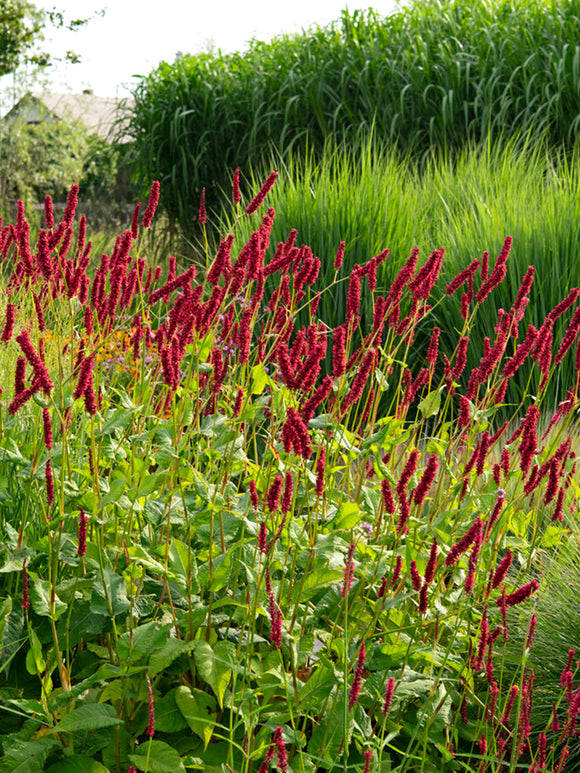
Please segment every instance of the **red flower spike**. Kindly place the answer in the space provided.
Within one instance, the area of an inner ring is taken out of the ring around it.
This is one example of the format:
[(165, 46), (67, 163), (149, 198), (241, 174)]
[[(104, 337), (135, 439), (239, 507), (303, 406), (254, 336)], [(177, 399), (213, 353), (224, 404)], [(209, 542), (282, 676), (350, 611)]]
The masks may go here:
[(26, 358), (35, 370), (35, 376), (44, 392), (47, 396), (54, 387), (42, 358), (36, 352), (33, 347), (27, 330), (24, 330), (16, 339), (20, 346)]
[(385, 691), (383, 703), (381, 711), (382, 715), (386, 715), (391, 708), (394, 690), (395, 683), (395, 679), (391, 676), (387, 681)]
[(539, 586), (538, 581), (534, 579), (522, 586), (512, 593), (502, 597), (502, 598), (496, 600), (497, 605), (505, 609), (519, 604), (525, 601), (538, 590)]
[(417, 568), (416, 561), (412, 559), (410, 566), (410, 573), (413, 590), (419, 591), (421, 587), (421, 578)]
[(447, 295), (453, 295), (457, 289), (463, 285), (468, 279), (474, 275), (480, 265), (480, 260), (475, 260), (470, 263), (468, 267), (464, 269), (447, 285), (446, 290)]
[(282, 513), (288, 513), (291, 507), (292, 502), (293, 488), (293, 479), (291, 471), (287, 471), (285, 475), (285, 480), (283, 493), (282, 498), (282, 502), (281, 509)]
[(48, 506), (52, 505), (54, 501), (54, 488), (52, 468), (50, 460), (47, 460), (45, 464), (45, 476), (46, 494), (46, 498)]
[(364, 664), (366, 656), (366, 650), (364, 642), (361, 645), (357, 659), (357, 666), (356, 666), (354, 679), (350, 690), (349, 699), (349, 709), (353, 708), (357, 702), (360, 692), (362, 677), (364, 669)]
[(319, 498), (322, 496), (324, 488), (324, 480), (325, 468), (326, 452), (324, 448), (322, 448), (318, 460), (316, 464), (316, 494)]
[(55, 225), (53, 207), (51, 196), (47, 195), (45, 198), (44, 207), (45, 219), (46, 227), (51, 230)]
[(232, 183), (232, 193), (233, 203), (236, 205), (241, 202), (240, 187), (240, 168), (238, 167), (234, 172)]
[(435, 365), (437, 360), (438, 348), (440, 333), (440, 327), (435, 327), (433, 329), (427, 354), (427, 362), (432, 369)]
[(564, 520), (563, 513), (564, 488), (561, 487), (558, 492), (555, 510), (550, 521), (555, 522), (561, 522)]
[(396, 586), (400, 578), (401, 573), (402, 569), (402, 556), (397, 556), (395, 566), (391, 580), (390, 587), (393, 588)]
[(267, 503), (268, 509), (272, 512), (278, 511), (282, 486), (282, 476), (277, 473), (269, 489), (267, 497)]
[(454, 565), (461, 555), (467, 551), (477, 538), (479, 533), (481, 532), (482, 524), (480, 517), (478, 517), (473, 523), (469, 529), (464, 535), (450, 550), (445, 561), (446, 566)]
[(338, 248), (334, 262), (334, 269), (338, 271), (341, 267), (343, 262), (345, 245), (345, 241), (341, 241)]
[(508, 236), (505, 240), (495, 265), (488, 279), (483, 282), (479, 290), (476, 294), (476, 299), (479, 303), (483, 302), (488, 295), (504, 280), (507, 274), (507, 270), (505, 265), (511, 249), (512, 242), (512, 238)]
[(87, 517), (82, 508), (80, 508), (79, 518), (78, 533), (78, 543), (77, 554), (82, 558), (86, 553), (87, 531)]
[(419, 482), (413, 494), (413, 500), (417, 506), (421, 506), (425, 499), (434, 480), (438, 470), (439, 462), (437, 455), (433, 454), (429, 456), (427, 465)]
[(142, 221), (142, 226), (145, 228), (149, 228), (152, 222), (159, 200), (160, 185), (159, 181), (153, 181), (150, 191), (148, 203)]
[(273, 739), (276, 746), (278, 766), (281, 773), (287, 773), (288, 758), (283, 737), (283, 727), (277, 727), (274, 732)]
[(135, 208), (133, 213), (131, 227), (131, 231), (133, 240), (136, 240), (138, 238), (139, 230), (139, 224), (138, 220), (141, 207), (141, 203), (138, 203)]
[(53, 439), (49, 408), (44, 407), (42, 412), (43, 422), (43, 429), (44, 439), (45, 445), (48, 450), (52, 449), (53, 443)]
[(6, 310), (5, 323), (2, 334), (1, 339), (3, 342), (7, 342), (11, 340), (13, 334), (14, 326), (16, 315), (16, 310), (14, 305), (10, 301), (7, 305)]
[(510, 567), (513, 560), (513, 555), (509, 549), (507, 549), (506, 554), (498, 566), (493, 576), (492, 583), (492, 588), (496, 588), (501, 585)]
[(363, 773), (370, 773), (372, 760), (373, 758), (373, 753), (372, 749), (365, 749), (363, 753), (365, 761), (363, 771)]
[(351, 543), (347, 555), (341, 591), (341, 595), (343, 598), (348, 595), (354, 578), (354, 572), (353, 555), (356, 547), (355, 543)]
[(413, 449), (409, 455), (396, 487), (397, 493), (404, 492), (406, 489), (410, 479), (415, 472), (417, 468), (419, 453), (418, 449)]
[(258, 773), (268, 773), (270, 765), (273, 759), (276, 750), (276, 746), (272, 744), (268, 748), (265, 756), (257, 772)]
[(207, 216), (205, 204), (205, 188), (202, 188), (202, 192), (201, 194), (199, 210), (198, 219), (201, 225), (205, 225), (207, 221)]
[(274, 170), (267, 178), (259, 192), (246, 208), (246, 214), (251, 215), (256, 212), (275, 183), (278, 175), (278, 170)]
[(377, 599), (383, 598), (385, 596), (388, 586), (388, 581), (386, 577), (382, 577), (381, 583), (377, 592)]
[(434, 577), (437, 559), (438, 543), (435, 537), (431, 546), (429, 558), (425, 570), (424, 581), (427, 585), (431, 583)]
[(360, 272), (360, 267), (357, 263), (351, 271), (347, 295), (346, 310), (347, 322), (358, 317), (360, 310), (360, 302), (361, 284), (359, 270)]
[(263, 520), (260, 524), (258, 538), (258, 546), (259, 552), (265, 554), (268, 552), (267, 537), (267, 530), (266, 525)]
[(153, 738), (155, 731), (154, 695), (153, 694), (150, 679), (148, 674), (146, 674), (146, 679), (148, 695), (148, 723), (146, 733), (151, 738)]

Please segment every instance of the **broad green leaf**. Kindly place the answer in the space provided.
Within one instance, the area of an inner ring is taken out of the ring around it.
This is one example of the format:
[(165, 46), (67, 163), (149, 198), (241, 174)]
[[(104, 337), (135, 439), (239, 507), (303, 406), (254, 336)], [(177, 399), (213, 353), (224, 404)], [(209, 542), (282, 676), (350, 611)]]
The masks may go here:
[(118, 718), (115, 709), (110, 704), (87, 704), (74, 709), (61, 720), (52, 730), (52, 732), (71, 732), (79, 730), (87, 731), (115, 725), (122, 724), (122, 720)]
[(100, 763), (88, 757), (78, 756), (75, 755), (52, 765), (46, 770), (46, 773), (109, 773), (108, 769)]
[(24, 615), (20, 604), (14, 604), (11, 597), (7, 597), (2, 603), (0, 610), (0, 663), (3, 669), (7, 669), (11, 661), (22, 646), (27, 637), (23, 634), (24, 620)]
[(51, 591), (49, 582), (45, 580), (36, 579), (33, 584), (30, 593), (30, 602), (34, 612), (40, 616), (47, 616), (56, 621), (68, 608), (66, 604), (60, 600), (56, 593), (54, 600), (54, 610), (51, 609)]
[(138, 660), (146, 656), (156, 649), (162, 646), (165, 640), (166, 634), (164, 629), (160, 629), (158, 624), (154, 622), (149, 622), (122, 634), (117, 641), (117, 653), (120, 658), (124, 660), (130, 657), (134, 661)]
[(362, 518), (363, 514), (362, 515), (360, 507), (357, 503), (349, 502), (343, 502), (340, 506), (337, 515), (332, 520), (331, 525), (334, 530), (342, 529), (349, 530), (356, 526)]
[(435, 415), (439, 412), (442, 392), (445, 387), (444, 385), (438, 388), (437, 390), (429, 392), (423, 400), (418, 404), (418, 409), (422, 414), (424, 418), (429, 418)]
[(187, 722), (176, 703), (175, 696), (175, 691), (179, 688), (175, 688), (159, 699), (155, 701), (155, 730), (164, 733), (182, 733), (188, 726)]
[(112, 503), (119, 503), (121, 497), (126, 493), (127, 483), (125, 479), (121, 479), (117, 480), (111, 480), (109, 492), (101, 499), (101, 508)]
[(211, 686), (218, 699), (219, 705), (223, 710), (223, 700), (225, 692), (231, 678), (235, 652), (235, 647), (230, 641), (218, 642), (211, 647), (206, 641), (196, 641), (193, 652), (198, 673), (201, 678)]
[(329, 664), (323, 664), (315, 667), (312, 674), (300, 689), (300, 705), (305, 710), (315, 706), (320, 705), (322, 701), (326, 699), (336, 685), (336, 679), (334, 669)]
[(216, 703), (214, 698), (201, 690), (191, 688), (184, 686), (180, 686), (175, 693), (175, 697), (176, 703), (192, 731), (201, 738), (204, 743), (204, 748), (206, 748), (212, 736), (215, 722), (215, 715)]
[(188, 643), (179, 639), (169, 638), (162, 647), (154, 652), (151, 656), (149, 662), (148, 672), (150, 676), (154, 676), (164, 670), (175, 660), (183, 654), (189, 652), (195, 644), (195, 642)]
[(251, 395), (261, 395), (270, 380), (263, 364), (260, 362), (252, 368), (251, 377)]
[(31, 627), (29, 633), (30, 648), (27, 653), (26, 662), (27, 671), (31, 674), (40, 674), (46, 669), (46, 662), (42, 653), (42, 646), (38, 637), (34, 630)]
[[(113, 617), (126, 611), (131, 607), (126, 592), (126, 583), (123, 577), (119, 576), (109, 568), (105, 566), (104, 573), (104, 577), (96, 577), (91, 600), (91, 611), (97, 614), (108, 616), (112, 613)], [(109, 603), (111, 606), (111, 611), (109, 608)]]
[(61, 745), (55, 739), (48, 737), (44, 737), (19, 744), (5, 751), (5, 756), (0, 759), (0, 773), (41, 773), (43, 769), (44, 763), (49, 753)]
[(156, 740), (150, 740), (138, 746), (134, 754), (129, 755), (130, 762), (139, 770), (143, 771), (147, 770), (150, 773), (185, 773), (185, 769), (181, 761), (179, 753), (166, 743)]
[(169, 550), (169, 564), (176, 577), (178, 577), (185, 581), (187, 580), (189, 569), (189, 564), (193, 559), (193, 555), (185, 543), (180, 540), (173, 538), (171, 542)]
[(112, 433), (115, 429), (127, 427), (131, 418), (131, 412), (120, 409), (115, 409), (112, 415), (101, 428), (101, 433), (104, 435)]
[(315, 595), (318, 591), (343, 579), (344, 572), (341, 570), (335, 570), (327, 568), (321, 568), (313, 571), (307, 574), (303, 584), (297, 583), (293, 589), (293, 602), (304, 601)]

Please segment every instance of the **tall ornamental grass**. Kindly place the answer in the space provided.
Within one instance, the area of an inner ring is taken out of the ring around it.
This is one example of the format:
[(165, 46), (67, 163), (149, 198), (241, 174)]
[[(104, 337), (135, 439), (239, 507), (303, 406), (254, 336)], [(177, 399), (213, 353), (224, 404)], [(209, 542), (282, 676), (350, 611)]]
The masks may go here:
[[(349, 283), (335, 272), (334, 259), (340, 244), (344, 240), (344, 266), (349, 270), (381, 252), (386, 245), (390, 251), (377, 270), (377, 292), (385, 293), (408, 256), (410, 247), (418, 247), (425, 258), (435, 249), (445, 248), (443, 267), (435, 288), (442, 297), (451, 278), (470, 261), (496, 258), (508, 233), (514, 238), (505, 280), (470, 322), (470, 345), (466, 353), (469, 369), (476, 367), (483, 342), (497, 324), (498, 316), (511, 307), (522, 277), (530, 265), (536, 267), (527, 318), (538, 330), (550, 309), (579, 284), (578, 257), (580, 250), (580, 183), (577, 151), (570, 162), (529, 139), (467, 148), (452, 159), (436, 152), (421, 166), (379, 143), (365, 142), (358, 147), (328, 148), (319, 161), (311, 154), (292, 154), (285, 163), (278, 157), (273, 160), (280, 165), (278, 181), (269, 199), (278, 213), (271, 235), (274, 244), (284, 240), (292, 227), (298, 231), (298, 240), (308, 245), (321, 262), (321, 282), (332, 289), (321, 297), (316, 314), (331, 328), (345, 317)], [(441, 329), (441, 348), (449, 358), (466, 324), (462, 314), (461, 291), (435, 305), (430, 315)], [(547, 385), (546, 395), (553, 407), (565, 397), (567, 385), (574, 376), (574, 362), (565, 361)], [(408, 362), (417, 374), (424, 363), (431, 331), (420, 322)], [(512, 379), (512, 399), (519, 400), (526, 390), (538, 386), (526, 365)], [(362, 301), (361, 316), (370, 325), (374, 308), (371, 297)], [(240, 240), (248, 240), (253, 226), (245, 219), (236, 226)], [(232, 228), (236, 220), (232, 214), (220, 222), (223, 229)], [(299, 311), (301, 323), (309, 321), (308, 306)], [(562, 335), (562, 321), (555, 320), (554, 336)], [(258, 185), (259, 172), (250, 170), (251, 184)]]
[(131, 124), (136, 146), (136, 164), (142, 183), (160, 175), (166, 193), (166, 210), (187, 232), (192, 225), (195, 207), (204, 185), (209, 199), (214, 204), (237, 164), (247, 168), (275, 149), (283, 155), (307, 145), (319, 155), (328, 140), (353, 142), (373, 130), (381, 140), (421, 156), (431, 148), (458, 149), (467, 141), (478, 142), (528, 131), (539, 137), (544, 132), (553, 144), (573, 146), (580, 126), (580, 0), (478, 0), (470, 4), (460, 0), (415, 0), (384, 19), (372, 11), (343, 12), (340, 20), (326, 27), (314, 27), (299, 35), (278, 37), (269, 43), (253, 41), (243, 53), (184, 56), (172, 63), (163, 62), (140, 82), (134, 94), (135, 102)]
[[(77, 187), (72, 187), (62, 220), (56, 219), (47, 199), (45, 228), (33, 236), (20, 202), (15, 223), (1, 227), (0, 255), (12, 272), (2, 290), (0, 353), (0, 773), (232, 772), (298, 771), (307, 773), (563, 771), (576, 752), (580, 692), (573, 626), (560, 630), (554, 662), (561, 667), (546, 696), (534, 636), (546, 628), (545, 599), (560, 562), (576, 545), (578, 361), (564, 402), (551, 413), (545, 389), (567, 358), (578, 356), (579, 294), (549, 310), (539, 331), (527, 323), (530, 271), (470, 371), (465, 357), (477, 316), (502, 288), (510, 261), (511, 236), (486, 267), (466, 259), (451, 285), (477, 298), (447, 362), (432, 311), (450, 301), (436, 286), (447, 257), (439, 250), (423, 257), (413, 247), (390, 285), (380, 293), (376, 279), (385, 251), (348, 270), (337, 253), (332, 282), (324, 283), (319, 261), (292, 231), (278, 246), (270, 237), (278, 215), (264, 204), (277, 178), (273, 172), (251, 202), (232, 189), (239, 220), (255, 226), (247, 242), (226, 235), (203, 269), (153, 266), (141, 248), (159, 200), (159, 183), (153, 183), (147, 207), (94, 265), (86, 218), (76, 221)], [(512, 399), (514, 374), (528, 362), (541, 383), (513, 411), (508, 422), (498, 421), (498, 406)], [(342, 281), (349, 286), (344, 316), (330, 326), (317, 315), (320, 302)], [(422, 370), (414, 376), (408, 366), (420, 325), (431, 340)], [(564, 322), (565, 334), (549, 337), (557, 318)], [(320, 367), (328, 351), (333, 365), (326, 376)], [(360, 316), (363, 302), (373, 307), (369, 322)], [(389, 383), (398, 385), (383, 410)], [(298, 321), (306, 305), (309, 323)]]

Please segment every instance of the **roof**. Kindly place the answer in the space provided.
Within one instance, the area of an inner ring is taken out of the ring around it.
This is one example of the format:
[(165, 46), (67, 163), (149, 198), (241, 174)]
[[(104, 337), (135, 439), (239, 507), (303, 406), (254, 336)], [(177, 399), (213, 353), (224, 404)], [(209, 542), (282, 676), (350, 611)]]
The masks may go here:
[(131, 100), (119, 100), (107, 97), (99, 97), (90, 92), (85, 92), (81, 94), (58, 94), (45, 92), (43, 93), (29, 93), (22, 98), (5, 117), (17, 116), (29, 123), (37, 123), (43, 120), (48, 120), (51, 114), (56, 120), (80, 120), (87, 128), (107, 140), (111, 139), (119, 119), (131, 104)]

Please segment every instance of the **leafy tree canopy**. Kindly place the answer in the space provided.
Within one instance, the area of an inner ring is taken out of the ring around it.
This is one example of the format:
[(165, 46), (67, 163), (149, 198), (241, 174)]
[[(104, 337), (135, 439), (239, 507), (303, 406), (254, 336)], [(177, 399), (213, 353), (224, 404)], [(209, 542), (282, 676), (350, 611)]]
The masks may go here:
[[(50, 11), (41, 10), (28, 0), (3, 0), (0, 4), (0, 76), (13, 72), (21, 64), (27, 62), (43, 67), (50, 64), (50, 56), (44, 52), (36, 50), (35, 44), (42, 42), (44, 30), (48, 24), (55, 28), (64, 28), (74, 31), (88, 23), (92, 17), (67, 20), (64, 13), (54, 8)], [(80, 57), (72, 51), (66, 51), (65, 58), (73, 62), (79, 61)], [(92, 16), (103, 15), (105, 11), (98, 11)]]

